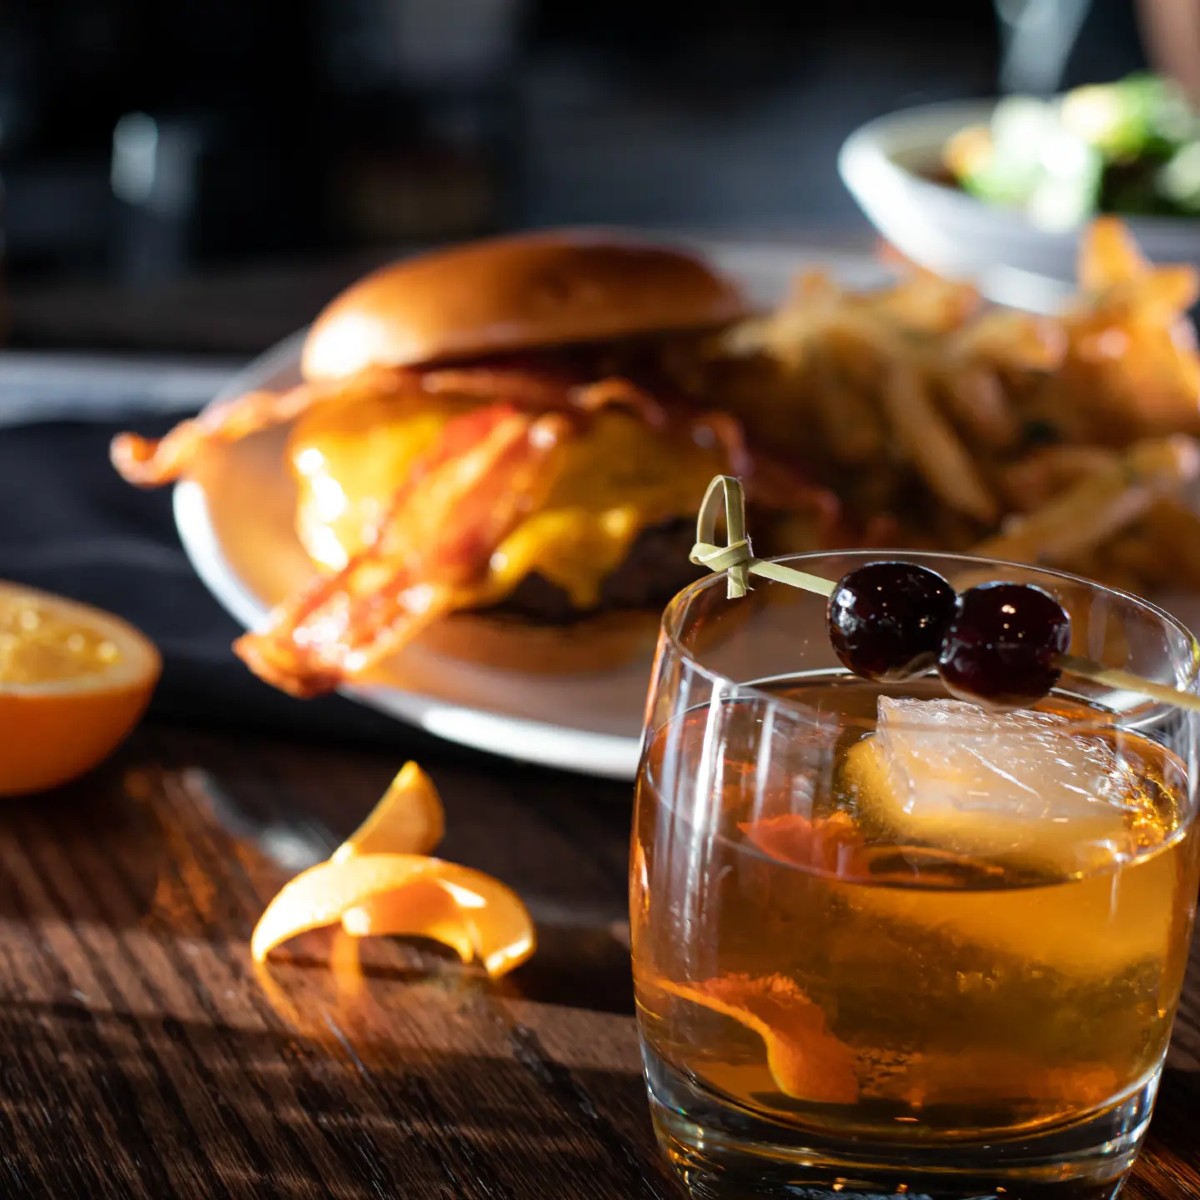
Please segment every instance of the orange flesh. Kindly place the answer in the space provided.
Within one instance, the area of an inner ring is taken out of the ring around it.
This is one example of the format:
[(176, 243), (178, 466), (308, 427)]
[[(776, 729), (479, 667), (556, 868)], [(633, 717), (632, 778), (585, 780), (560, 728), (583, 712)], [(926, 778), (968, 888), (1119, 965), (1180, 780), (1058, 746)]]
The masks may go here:
[(104, 673), (120, 661), (121, 653), (116, 643), (95, 629), (57, 615), (51, 609), (26, 595), (8, 598), (0, 597), (0, 684), (24, 685), (79, 678)]

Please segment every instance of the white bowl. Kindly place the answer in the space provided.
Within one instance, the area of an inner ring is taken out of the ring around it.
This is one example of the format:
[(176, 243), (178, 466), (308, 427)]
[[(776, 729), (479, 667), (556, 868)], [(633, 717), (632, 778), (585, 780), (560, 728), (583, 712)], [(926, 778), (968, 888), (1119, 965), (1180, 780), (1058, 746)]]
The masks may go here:
[[(1075, 280), (1079, 229), (1051, 230), (1039, 227), (1020, 211), (991, 205), (957, 189), (934, 182), (921, 173), (938, 170), (945, 141), (965, 126), (989, 122), (996, 100), (946, 102), (899, 111), (871, 121), (851, 134), (839, 152), (838, 166), (841, 177), (870, 221), (890, 243), (911, 260), (947, 276), (974, 279), (991, 299), (1052, 312), (1067, 298)], [(1131, 217), (1125, 219), (1144, 252), (1154, 261), (1200, 264), (1200, 218)]]

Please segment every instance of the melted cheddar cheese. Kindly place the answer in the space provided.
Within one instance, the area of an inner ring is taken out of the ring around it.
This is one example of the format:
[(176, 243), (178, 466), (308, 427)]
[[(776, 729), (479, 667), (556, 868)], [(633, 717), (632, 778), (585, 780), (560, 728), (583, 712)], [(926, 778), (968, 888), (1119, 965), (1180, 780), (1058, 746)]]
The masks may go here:
[[(578, 609), (596, 605), (604, 579), (624, 560), (641, 529), (694, 514), (711, 476), (728, 468), (720, 447), (701, 447), (681, 437), (657, 433), (628, 411), (612, 407), (595, 414), (585, 434), (565, 440), (554, 458), (546, 497), (494, 551), (484, 577), (462, 599), (463, 607), (498, 603), (533, 571), (562, 588)], [(432, 400), (371, 398), (318, 408), (298, 422), (289, 440), (288, 459), (298, 487), (297, 530), (304, 547), (316, 562), (329, 569), (339, 569), (363, 543), (400, 482), (419, 459), (433, 447), (444, 424), (473, 405), (440, 397)]]

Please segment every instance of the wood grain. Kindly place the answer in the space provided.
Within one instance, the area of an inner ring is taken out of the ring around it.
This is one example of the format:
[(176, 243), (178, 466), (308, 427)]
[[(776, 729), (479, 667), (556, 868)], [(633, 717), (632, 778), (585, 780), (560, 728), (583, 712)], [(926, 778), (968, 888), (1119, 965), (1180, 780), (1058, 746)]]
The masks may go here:
[[(559, 806), (557, 781), (530, 772), (492, 780), (448, 766), (436, 773), (447, 794), (452, 833), (447, 852), (516, 880), (541, 918), (546, 949), (535, 970), (498, 989), (437, 955), (372, 943), (361, 992), (341, 990), (326, 964), (327, 936), (309, 936), (272, 972), (282, 998), (274, 1003), (253, 974), (245, 942), (262, 905), (286, 875), (261, 847), (284, 844), (287, 855), (318, 857), (367, 810), (396, 767), (390, 758), (317, 753), (165, 731), (144, 733), (112, 770), (54, 798), (9, 804), (0, 818), (0, 1137), (0, 1194), (78, 1197), (432, 1197), (510, 1200), (571, 1195), (658, 1200), (674, 1194), (657, 1162), (647, 1123), (629, 1007), (627, 953), (613, 932), (622, 917), (627, 796), (600, 787), (596, 806)], [(291, 804), (315, 816), (298, 840), (282, 819)], [(496, 839), (497, 827), (519, 829), (521, 837)]]
[[(629, 789), (493, 763), (485, 771), (453, 752), (426, 762), (448, 803), (447, 856), (498, 874), (521, 890), (539, 923), (542, 947), (533, 963), (497, 986), (432, 950), (370, 942), (358, 974), (329, 970), (330, 935), (310, 934), (281, 955), (264, 988), (249, 960), (246, 941), (261, 907), (289, 872), (324, 855), (376, 800), (398, 763), (392, 758), (159, 728), (143, 731), (111, 769), (53, 797), (7, 803), (0, 815), (0, 1195), (157, 1200), (226, 1197), (452, 1200), (669, 1200), (679, 1194), (659, 1163), (648, 1122), (631, 1007), (624, 910)], [(1200, 972), (1193, 970), (1148, 1147), (1125, 1194), (1140, 1200), (1200, 1197)]]

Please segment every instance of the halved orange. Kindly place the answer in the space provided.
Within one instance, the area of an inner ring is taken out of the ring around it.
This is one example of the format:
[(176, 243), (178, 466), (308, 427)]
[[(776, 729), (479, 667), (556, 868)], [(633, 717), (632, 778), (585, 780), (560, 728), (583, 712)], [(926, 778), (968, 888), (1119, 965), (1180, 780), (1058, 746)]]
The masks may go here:
[(0, 796), (38, 792), (76, 778), (105, 759), (128, 734), (142, 714), (162, 670), (158, 649), (143, 635), (116, 615), (58, 596), (0, 580)]

